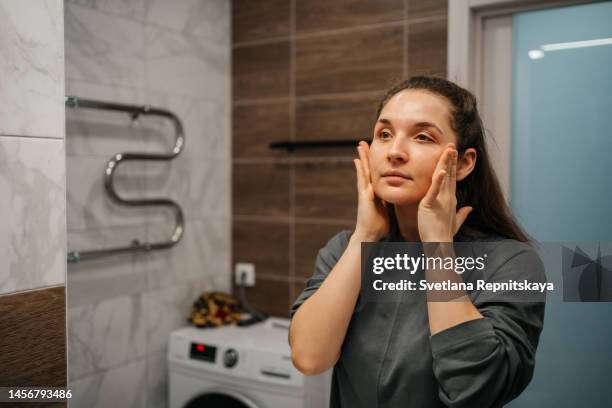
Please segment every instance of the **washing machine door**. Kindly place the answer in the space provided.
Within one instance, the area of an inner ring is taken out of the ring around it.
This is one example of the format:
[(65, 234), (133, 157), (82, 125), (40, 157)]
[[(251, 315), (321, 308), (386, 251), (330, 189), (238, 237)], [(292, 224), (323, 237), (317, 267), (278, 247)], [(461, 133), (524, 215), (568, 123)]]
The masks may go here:
[(261, 408), (247, 398), (235, 392), (218, 390), (207, 392), (196, 397), (187, 403), (184, 408)]

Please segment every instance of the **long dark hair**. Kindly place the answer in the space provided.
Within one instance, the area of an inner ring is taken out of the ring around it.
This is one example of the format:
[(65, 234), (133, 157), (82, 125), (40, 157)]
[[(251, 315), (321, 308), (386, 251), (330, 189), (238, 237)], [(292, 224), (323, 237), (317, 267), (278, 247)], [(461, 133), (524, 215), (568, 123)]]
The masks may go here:
[[(477, 153), (475, 168), (467, 177), (457, 183), (457, 208), (472, 205), (473, 209), (459, 231), (460, 235), (475, 238), (483, 236), (494, 235), (529, 243), (532, 239), (524, 232), (515, 219), (503, 195), (496, 175), (491, 163), (486, 145), (484, 127), (478, 110), (476, 97), (472, 93), (456, 84), (443, 78), (428, 76), (414, 76), (395, 85), (385, 94), (378, 107), (375, 120), (377, 120), (383, 108), (392, 96), (405, 89), (424, 90), (443, 97), (450, 103), (452, 119), (451, 125), (457, 137), (457, 148), (460, 158), (468, 148), (474, 148)], [(388, 205), (391, 224), (390, 238), (400, 237), (398, 224), (393, 205)]]

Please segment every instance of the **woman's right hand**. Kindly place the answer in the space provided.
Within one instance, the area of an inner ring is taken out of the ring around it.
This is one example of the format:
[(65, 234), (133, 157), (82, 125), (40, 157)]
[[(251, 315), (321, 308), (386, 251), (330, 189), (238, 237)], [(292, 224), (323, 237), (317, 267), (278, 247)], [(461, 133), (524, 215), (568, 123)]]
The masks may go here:
[(358, 203), (357, 220), (354, 235), (365, 241), (376, 241), (388, 234), (390, 226), (389, 218), (386, 206), (387, 204), (375, 194), (371, 181), (369, 166), (369, 145), (364, 141), (360, 141), (357, 148), (359, 155), (359, 159), (354, 159), (357, 175)]

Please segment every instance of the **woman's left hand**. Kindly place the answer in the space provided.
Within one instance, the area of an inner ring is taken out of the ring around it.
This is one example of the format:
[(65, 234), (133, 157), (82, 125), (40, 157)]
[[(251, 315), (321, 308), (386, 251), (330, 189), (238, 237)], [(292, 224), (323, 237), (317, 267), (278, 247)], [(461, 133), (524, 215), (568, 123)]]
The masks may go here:
[(420, 202), (418, 210), (418, 224), (419, 234), (422, 242), (453, 242), (453, 238), (473, 208), (468, 206), (462, 208), (457, 211), (456, 186), (456, 177), (458, 153), (453, 143), (449, 143), (440, 157), (432, 177), (432, 183), (424, 198)]

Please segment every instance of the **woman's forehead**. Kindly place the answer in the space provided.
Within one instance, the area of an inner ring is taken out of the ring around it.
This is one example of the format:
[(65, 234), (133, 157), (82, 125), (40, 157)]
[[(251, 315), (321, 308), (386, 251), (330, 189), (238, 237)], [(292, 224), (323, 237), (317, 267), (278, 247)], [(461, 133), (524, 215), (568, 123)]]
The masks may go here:
[(384, 118), (390, 120), (394, 126), (409, 127), (417, 123), (426, 122), (432, 122), (442, 129), (445, 133), (450, 132), (450, 112), (449, 105), (443, 97), (423, 90), (414, 90), (410, 89), (401, 91), (394, 95), (384, 106), (380, 114), (380, 118)]

